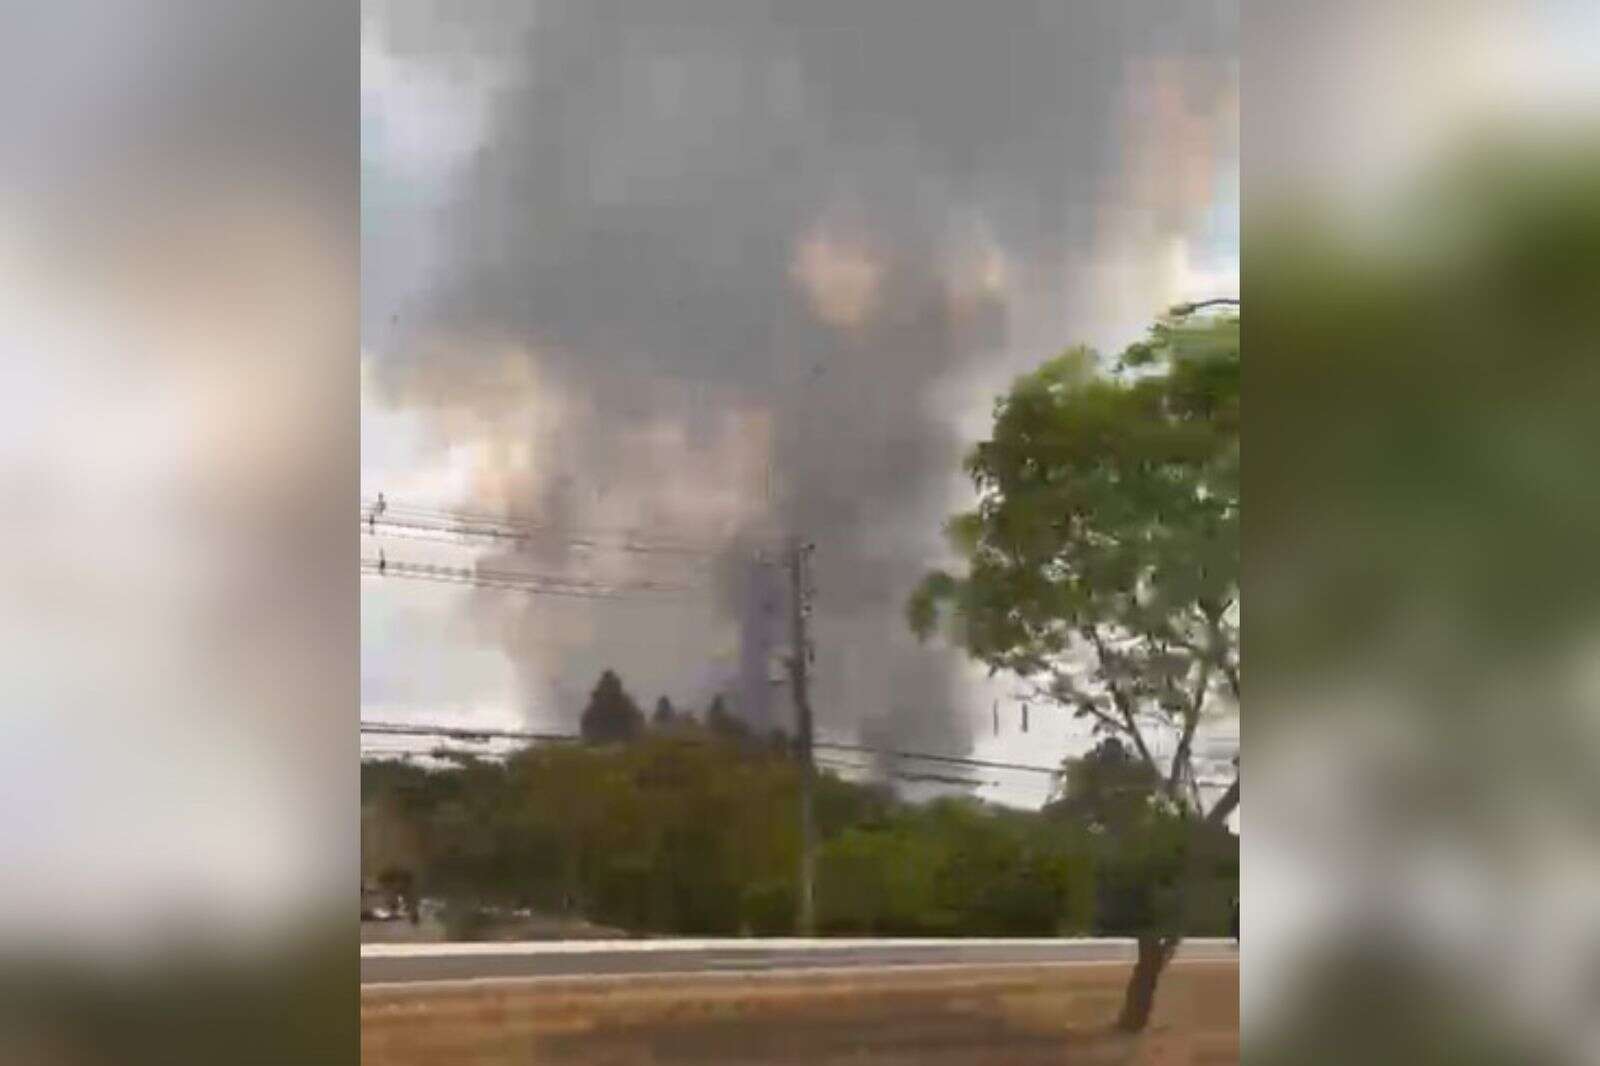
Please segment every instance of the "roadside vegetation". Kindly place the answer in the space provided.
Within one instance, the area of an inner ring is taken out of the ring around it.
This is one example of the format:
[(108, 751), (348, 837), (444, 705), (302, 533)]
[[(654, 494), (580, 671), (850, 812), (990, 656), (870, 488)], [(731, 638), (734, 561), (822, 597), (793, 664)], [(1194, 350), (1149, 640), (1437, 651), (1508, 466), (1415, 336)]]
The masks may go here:
[[(481, 912), (521, 911), (645, 935), (786, 935), (793, 932), (799, 853), (796, 768), (781, 747), (702, 726), (687, 714), (623, 742), (535, 747), (498, 762), (459, 756), (427, 765), (375, 759), (362, 766), (363, 877), (367, 883), (441, 904), (454, 935), (490, 936)], [(1096, 811), (1129, 809), (1127, 791), (1095, 799), (1096, 781), (1124, 791), (1128, 781), (1106, 772), (1072, 775), (1079, 784), (1041, 811), (1014, 810), (959, 796), (914, 805), (885, 787), (853, 783), (823, 771), (817, 781), (819, 929), (826, 935), (963, 936), (1133, 935), (1149, 906), (1143, 880), (1160, 836), (1109, 833)], [(1219, 935), (1227, 930), (1228, 902), (1237, 883), (1237, 840), (1222, 832), (1206, 873), (1216, 905), (1193, 909), (1188, 930)]]

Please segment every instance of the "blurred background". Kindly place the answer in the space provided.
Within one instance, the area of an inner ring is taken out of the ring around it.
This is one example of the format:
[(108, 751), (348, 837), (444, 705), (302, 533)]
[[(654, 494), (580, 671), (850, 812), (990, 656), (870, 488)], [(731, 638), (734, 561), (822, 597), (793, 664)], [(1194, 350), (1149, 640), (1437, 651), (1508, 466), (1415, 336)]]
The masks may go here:
[(342, 505), (358, 480), (358, 14), (353, 5), (309, 3), (148, 4), (6, 5), (0, 51), (0, 452), (2, 593), (0, 597), (0, 960), (0, 1058), (14, 1062), (351, 1062), (356, 1056), (356, 931), (349, 904), (357, 881), (357, 596)]
[(1587, 558), (1599, 532), (1596, 310), (1600, 279), (1600, 162), (1595, 55), (1600, 15), (1591, 3), (1248, 4), (1243, 21), (1246, 290), (1250, 307), (1244, 570), (1251, 605), (1244, 637), (1254, 665), (1247, 745), (1253, 788), (1244, 854), (1242, 1009), (1249, 1062), (1600, 1062), (1600, 690), (1596, 690), (1600, 576)]

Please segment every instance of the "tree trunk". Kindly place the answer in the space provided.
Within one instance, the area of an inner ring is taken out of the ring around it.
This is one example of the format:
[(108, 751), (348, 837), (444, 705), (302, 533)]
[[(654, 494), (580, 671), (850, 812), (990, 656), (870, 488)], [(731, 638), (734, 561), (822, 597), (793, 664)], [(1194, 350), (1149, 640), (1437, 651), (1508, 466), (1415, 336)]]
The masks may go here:
[(1127, 985), (1122, 1009), (1116, 1028), (1126, 1032), (1138, 1032), (1144, 1029), (1152, 1012), (1159, 976), (1177, 944), (1177, 937), (1164, 938), (1151, 935), (1141, 935), (1138, 939), (1138, 955)]
[[(1148, 933), (1139, 935), (1137, 959), (1125, 990), (1124, 1002), (1116, 1027), (1124, 1032), (1140, 1032), (1147, 1025), (1153, 1006), (1160, 974), (1177, 949), (1187, 928), (1190, 898), (1193, 888), (1199, 882), (1201, 854), (1192, 835), (1187, 844), (1183, 875), (1179, 881), (1173, 934), (1164, 937)], [(1239, 804), (1240, 784), (1237, 776), (1225, 794), (1205, 817), (1206, 827), (1219, 827)]]

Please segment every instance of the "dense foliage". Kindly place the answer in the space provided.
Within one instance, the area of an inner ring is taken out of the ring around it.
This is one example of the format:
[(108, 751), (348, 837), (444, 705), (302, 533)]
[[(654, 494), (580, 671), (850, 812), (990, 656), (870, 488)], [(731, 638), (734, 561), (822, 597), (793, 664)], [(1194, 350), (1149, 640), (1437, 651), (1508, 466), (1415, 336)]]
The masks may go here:
[[(931, 572), (908, 602), (909, 622), (919, 636), (930, 636), (945, 618), (952, 639), (988, 667), (1030, 680), (1036, 695), (1124, 742), (1160, 777), (1168, 800), (1197, 814), (1232, 811), (1237, 791), (1211, 805), (1203, 801), (1190, 747), (1202, 720), (1239, 700), (1239, 318), (1178, 314), (1163, 319), (1107, 368), (1090, 349), (1074, 348), (1019, 379), (996, 404), (992, 437), (974, 446), (965, 465), (978, 493), (978, 506), (949, 522), (951, 540), (966, 562), (965, 574)], [(1176, 744), (1169, 759), (1157, 759), (1155, 738), (1170, 736)]]
[[(363, 873), (369, 881), (406, 886), (424, 896), (472, 906), (486, 904), (574, 916), (640, 934), (780, 935), (792, 932), (799, 843), (795, 765), (779, 747), (727, 738), (683, 716), (626, 744), (542, 746), (498, 763), (469, 759), (431, 766), (371, 760), (362, 767)], [(1125, 872), (1105, 838), (1065, 800), (1043, 812), (1014, 811), (963, 798), (908, 805), (880, 787), (851, 783), (824, 772), (817, 780), (819, 929), (828, 934), (915, 935), (1039, 935), (1130, 932)], [(1226, 921), (1221, 909), (1196, 916), (1197, 928)]]

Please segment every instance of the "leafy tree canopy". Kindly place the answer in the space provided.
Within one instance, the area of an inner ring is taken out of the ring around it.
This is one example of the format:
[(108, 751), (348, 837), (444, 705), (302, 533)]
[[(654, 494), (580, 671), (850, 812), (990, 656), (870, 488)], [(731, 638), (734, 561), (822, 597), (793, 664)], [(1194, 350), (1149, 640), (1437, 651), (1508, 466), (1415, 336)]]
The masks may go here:
[[(951, 637), (995, 671), (1007, 670), (1034, 683), (1036, 694), (1090, 721), (1099, 733), (1119, 736), (1145, 764), (1161, 770), (1161, 790), (1175, 805), (1198, 811), (1203, 805), (1191, 754), (1195, 730), (1218, 696), (1238, 699), (1240, 325), (1237, 315), (1176, 314), (1163, 319), (1107, 367), (1092, 350), (1075, 347), (1022, 378), (997, 402), (992, 437), (974, 447), (965, 464), (979, 496), (977, 507), (948, 523), (950, 539), (967, 564), (964, 576), (936, 570), (927, 576), (908, 603), (909, 624), (926, 639), (946, 620)], [(1164, 730), (1176, 739), (1171, 759), (1157, 760), (1150, 735)], [(1237, 783), (1212, 809), (1220, 819), (1237, 803)]]

